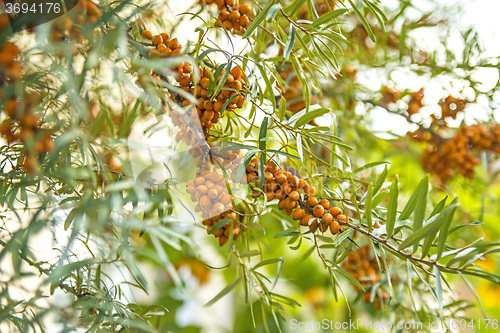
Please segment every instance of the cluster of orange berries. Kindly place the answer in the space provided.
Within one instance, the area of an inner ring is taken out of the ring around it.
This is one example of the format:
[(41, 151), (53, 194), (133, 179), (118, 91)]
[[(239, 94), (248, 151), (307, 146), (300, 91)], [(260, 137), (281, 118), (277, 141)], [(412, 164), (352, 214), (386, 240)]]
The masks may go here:
[[(17, 59), (20, 51), (16, 44), (8, 41), (1, 45), (0, 46), (0, 83), (7, 81), (17, 81), (21, 78), (22, 72), (22, 67), (20, 63)], [(4, 29), (9, 23), (9, 19), (8, 15), (4, 13), (5, 14), (0, 14), (0, 34)]]
[[(245, 101), (245, 97), (242, 93), (245, 87), (245, 75), (242, 69), (238, 66), (233, 67), (228, 75), (220, 91), (215, 96), (215, 91), (209, 93), (209, 87), (214, 80), (213, 89), (219, 84), (220, 80), (225, 77), (225, 70), (222, 70), (218, 78), (214, 78), (214, 72), (206, 68), (199, 67), (200, 78), (198, 83), (195, 83), (193, 75), (193, 66), (189, 63), (181, 63), (176, 66), (176, 79), (182, 90), (198, 99), (192, 110), (191, 115), (193, 119), (199, 119), (206, 139), (207, 138), (209, 129), (219, 120), (224, 111), (233, 111), (237, 108), (243, 108)], [(149, 30), (145, 30), (140, 34), (147, 39), (152, 40), (156, 48), (149, 53), (149, 57), (160, 56), (165, 57), (180, 54), (181, 47), (178, 42), (177, 38), (170, 39), (170, 36), (166, 32), (154, 36)], [(186, 138), (185, 142), (193, 142), (195, 136), (187, 124), (182, 124), (180, 117), (176, 117), (176, 125), (182, 127), (178, 135)], [(186, 96), (178, 95), (184, 108), (193, 104)]]
[[(365, 290), (365, 292), (362, 297), (363, 302), (370, 303), (371, 292), (369, 292), (370, 288), (380, 282), (381, 278), (378, 264), (376, 259), (368, 244), (365, 244), (358, 249), (350, 252), (343, 264), (344, 268), (355, 278), (358, 280)], [(388, 299), (388, 293), (385, 291), (381, 291), (376, 294), (379, 301), (376, 304), (377, 308)], [(358, 291), (362, 291), (359, 288)]]
[[(325, 1), (323, 0), (317, 0), (314, 2), (316, 13), (317, 11), (318, 16), (321, 16), (325, 14), (334, 9), (336, 5), (336, 1), (332, 0)], [(299, 9), (298, 14), (298, 18), (301, 19), (306, 19), (308, 16), (308, 7), (309, 6), (305, 5)]]
[[(300, 225), (309, 227), (309, 229), (319, 229), (324, 232), (329, 229), (335, 236), (340, 230), (340, 226), (339, 222), (348, 222), (347, 218), (339, 207), (330, 207), (329, 200), (323, 199), (320, 201), (314, 197), (317, 189), (313, 186), (308, 184), (302, 179), (294, 175), (288, 171), (281, 171), (273, 161), (269, 161), (264, 168), (264, 183), (261, 191), (254, 187), (252, 197), (257, 198), (264, 193), (268, 202), (274, 199), (279, 199), (278, 206), (279, 210), (284, 210), (287, 215), (291, 215), (294, 220), (300, 221)], [(247, 184), (257, 184), (259, 180), (259, 173), (258, 158), (253, 158), (247, 166)], [(304, 194), (302, 199), (301, 190)]]
[(215, 26), (219, 28), (223, 26), (230, 32), (239, 35), (243, 35), (250, 24), (249, 16), (252, 12), (252, 7), (248, 4), (244, 4), (238, 5), (238, 0), (203, 0), (203, 2), (209, 5), (212, 4), (216, 4), (218, 8), (219, 12)]
[[(199, 176), (187, 184), (186, 190), (191, 196), (191, 200), (197, 203), (195, 207), (195, 212), (201, 212), (203, 220), (201, 223), (207, 227), (207, 232), (210, 233), (210, 230), (218, 221), (229, 218), (231, 219), (228, 223), (214, 231), (213, 234), (218, 240), (221, 247), (228, 241), (230, 235), (235, 240), (238, 236), (240, 231), (236, 214), (231, 211), (233, 198), (228, 192), (226, 186), (227, 181), (222, 173), (215, 171), (204, 170), (199, 173)], [(231, 224), (233, 225), (232, 236), (230, 234), (231, 230)]]
[(179, 43), (177, 38), (170, 39), (169, 34), (164, 32), (154, 36), (150, 30), (143, 30), (141, 34), (145, 39), (151, 40), (152, 44), (155, 48), (149, 52), (149, 58), (160, 57), (165, 57), (179, 55), (182, 47)]
[(34, 155), (49, 152), (54, 150), (54, 143), (51, 138), (51, 131), (40, 128), (40, 118), (32, 112), (35, 107), (41, 103), (42, 99), (41, 94), (33, 93), (25, 93), (24, 97), (21, 102), (12, 97), (7, 99), (3, 106), (3, 110), (8, 117), (0, 126), (0, 134), (6, 139), (9, 144), (19, 141), (26, 145), (34, 142), (34, 147), (30, 147), (24, 152), (23, 167), (27, 172), (31, 173), (35, 172), (38, 162)]
[(479, 158), (475, 156), (475, 152), (484, 151), (491, 151), (500, 155), (500, 125), (495, 125), (488, 129), (479, 123), (471, 126), (465, 126), (459, 129), (454, 137), (447, 140), (434, 141), (427, 147), (425, 152), (421, 158), (422, 165), (427, 172), (434, 174), (442, 181), (453, 178), (456, 170), (465, 177), (470, 179), (474, 178), (475, 172), (475, 167), (479, 162)]
[(87, 0), (81, 0), (76, 5), (73, 11), (68, 12), (66, 15), (63, 15), (54, 20), (52, 30), (52, 39), (59, 41), (72, 40), (79, 44), (83, 43), (85, 39), (80, 33), (80, 27), (84, 24), (94, 24), (102, 17), (102, 13), (98, 6), (91, 1)]

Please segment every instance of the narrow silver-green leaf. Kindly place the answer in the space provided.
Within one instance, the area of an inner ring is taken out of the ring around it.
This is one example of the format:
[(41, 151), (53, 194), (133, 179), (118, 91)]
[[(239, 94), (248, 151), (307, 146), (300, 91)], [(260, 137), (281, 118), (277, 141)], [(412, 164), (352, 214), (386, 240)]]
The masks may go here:
[(396, 175), (393, 180), (390, 191), (388, 205), (386, 221), (386, 225), (387, 237), (388, 239), (392, 237), (394, 231), (395, 223), (397, 212), (397, 206), (399, 193), (398, 176)]
[(283, 61), (287, 61), (293, 48), (294, 43), (295, 39), (295, 28), (293, 24), (291, 22), (290, 25), (290, 32), (286, 43), (285, 46), (283, 54)]

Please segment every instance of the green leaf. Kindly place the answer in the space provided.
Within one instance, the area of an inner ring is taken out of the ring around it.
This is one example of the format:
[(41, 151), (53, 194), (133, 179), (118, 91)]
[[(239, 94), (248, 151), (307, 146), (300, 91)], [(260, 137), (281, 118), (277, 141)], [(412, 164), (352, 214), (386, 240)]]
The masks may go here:
[(329, 22), (329, 21), (334, 19), (339, 16), (342, 15), (348, 11), (347, 9), (337, 9), (323, 15), (314, 21), (310, 26), (317, 27), (322, 24)]
[(458, 206), (458, 197), (455, 197), (451, 204), (450, 204), (453, 208), (446, 212), (446, 213), (443, 217), (443, 223), (441, 228), (439, 232), (439, 236), (437, 244), (437, 260), (440, 259), (444, 251), (447, 237), (448, 237), (450, 227), (453, 220), (454, 215)]
[(300, 262), (305, 261), (312, 253), (315, 250), (316, 246), (314, 245), (310, 247), (302, 257), (301, 256)]
[(64, 229), (65, 231), (68, 230), (68, 229), (75, 218), (77, 214), (78, 213), (80, 211), (75, 208), (71, 210), (67, 216), (64, 223)]
[[(425, 216), (427, 201), (428, 185), (429, 187), (428, 179), (428, 175), (420, 182), (418, 188), (420, 188), (420, 193), (417, 198), (414, 216), (414, 220), (413, 231), (415, 232), (422, 228), (423, 223)], [(413, 252), (416, 252), (418, 248), (417, 246), (414, 246)]]
[(443, 315), (443, 293), (441, 280), (441, 276), (439, 268), (436, 264), (434, 267), (434, 271), (436, 280), (436, 294), (439, 308), (439, 312), (441, 319)]
[(428, 183), (429, 177), (427, 176), (421, 180), (415, 191), (411, 196), (400, 215), (399, 218), (400, 219), (404, 220), (409, 218), (415, 209), (415, 208), (420, 197), (425, 196), (427, 195), (428, 189)]
[(283, 261), (283, 257), (279, 257), (281, 258), (274, 258), (262, 261), (257, 264), (253, 267), (253, 271), (254, 270), (258, 268), (266, 265), (273, 264), (278, 262), (282, 262)]
[(443, 221), (442, 218), (445, 213), (451, 210), (454, 210), (458, 204), (450, 204), (443, 212), (433, 216), (429, 219), (424, 227), (416, 231), (402, 242), (399, 247), (400, 250), (405, 249), (410, 246), (418, 244), (422, 239), (427, 238), (431, 238), (435, 237), (441, 226)]
[(266, 20), (269, 22), (273, 21), (277, 14), (281, 9), (281, 5), (279, 4), (273, 4), (269, 9), (266, 15)]
[(265, 177), (265, 154), (261, 153), (260, 152), (259, 159), (259, 172), (258, 170), (259, 177), (258, 184), (258, 188), (261, 189), (264, 183)]
[(360, 19), (368, 34), (370, 38), (373, 42), (376, 42), (376, 38), (369, 24), (363, 15), (357, 7), (353, 2), (352, 0), (348, 0), (352, 7), (353, 8)]
[(315, 110), (307, 112), (299, 119), (297, 121), (295, 125), (294, 124), (294, 128), (297, 128), (308, 123), (316, 118), (321, 116), (329, 112), (331, 110), (327, 108), (320, 108)]
[(285, 11), (288, 14), (286, 15), (292, 16), (303, 6), (306, 1), (307, 0), (296, 0), (286, 8)]
[(303, 154), (302, 137), (300, 133), (297, 133), (296, 137), (297, 137), (296, 145), (297, 147), (297, 151), (300, 159), (303, 163), (304, 158)]
[(283, 61), (287, 61), (293, 48), (294, 43), (295, 39), (295, 29), (293, 24), (291, 22), (290, 24), (290, 33), (286, 42), (283, 54)]
[(356, 278), (355, 278), (347, 271), (342, 267), (340, 266), (336, 266), (334, 269), (343, 276), (347, 279), (358, 288), (364, 291), (365, 291), (365, 289)]
[(390, 162), (384, 161), (376, 161), (378, 162), (374, 162), (366, 164), (360, 167), (355, 169), (352, 173), (353, 173), (353, 175), (359, 172), (367, 169), (376, 166), (383, 164), (390, 164)]
[(261, 150), (265, 150), (266, 148), (266, 141), (262, 140), (265, 139), (267, 136), (267, 131), (269, 118), (266, 116), (263, 120), (260, 128), (259, 137), (259, 149)]
[(218, 294), (212, 299), (204, 305), (204, 307), (208, 307), (212, 305), (222, 298), (230, 292), (238, 285), (241, 280), (241, 276), (240, 276), (227, 286)]
[(371, 182), (368, 187), (367, 194), (367, 199), (365, 205), (365, 210), (364, 217), (365, 217), (369, 232), (372, 232), (372, 223), (373, 225), (372, 218), (372, 209), (373, 185)]
[[(383, 171), (378, 178), (374, 185), (373, 191), (374, 195), (377, 195), (379, 191), (382, 187), (387, 176), (388, 170), (387, 172), (387, 167), (386, 165)], [(362, 200), (359, 201), (362, 202)]]
[(262, 21), (263, 22), (266, 17), (267, 13), (270, 9), (273, 4), (274, 1), (269, 1), (266, 7), (263, 8), (256, 16), (241, 38), (245, 39), (248, 38), (259, 25)]
[(283, 231), (285, 232), (280, 232), (275, 235), (274, 238), (285, 237), (296, 236), (300, 236), (301, 234), (300, 232), (296, 231)]
[(429, 217), (429, 218), (441, 212), (442, 212), (443, 209), (446, 203), (448, 196), (447, 194), (446, 197), (441, 200), (435, 207), (431, 213)]
[(209, 233), (210, 231), (210, 235), (211, 234), (217, 230), (221, 228), (225, 225), (233, 221), (233, 219), (229, 217), (219, 221), (211, 227)]
[(396, 175), (393, 180), (389, 196), (388, 208), (387, 211), (386, 224), (387, 238), (391, 238), (393, 234), (394, 230), (397, 211), (397, 206), (399, 193), (398, 180), (398, 176)]

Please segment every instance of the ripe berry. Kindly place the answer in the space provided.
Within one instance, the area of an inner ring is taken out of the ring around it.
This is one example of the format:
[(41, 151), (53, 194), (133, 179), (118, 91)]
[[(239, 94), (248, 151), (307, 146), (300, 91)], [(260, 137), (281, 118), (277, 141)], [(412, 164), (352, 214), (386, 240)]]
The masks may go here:
[(158, 35), (154, 36), (153, 40), (153, 44), (156, 46), (158, 46), (158, 45), (163, 43), (163, 39), (161, 35)]
[(334, 235), (338, 233), (340, 229), (340, 226), (338, 222), (336, 221), (332, 221), (330, 225), (329, 226), (331, 233)]
[(223, 212), (225, 208), (223, 204), (219, 202), (214, 205), (214, 209), (218, 214), (219, 212), (219, 214)]
[(324, 209), (323, 206), (320, 205), (316, 205), (313, 210), (313, 212), (314, 216), (318, 217), (322, 217), (324, 213)]
[(295, 220), (300, 220), (304, 217), (305, 213), (303, 209), (299, 208), (297, 208), (293, 213), (292, 219), (293, 218)]
[(307, 195), (312, 196), (314, 196), (316, 192), (316, 187), (314, 186), (309, 185), (305, 191)]
[(341, 214), (335, 217), (335, 218), (340, 221), (347, 222), (347, 217), (344, 215)]
[(327, 225), (329, 225), (333, 220), (333, 216), (329, 213), (325, 213), (327, 214), (324, 214), (322, 218), (322, 222)]
[(141, 34), (142, 36), (143, 37), (149, 40), (152, 40), (154, 37), (151, 31), (147, 30), (143, 30)]
[(341, 209), (337, 207), (334, 207), (330, 209), (330, 214), (334, 217), (335, 217), (343, 213)]
[(310, 223), (309, 222), (313, 217), (313, 216), (309, 214), (305, 216), (300, 220), (300, 224), (304, 226), (306, 226)]
[(275, 175), (276, 181), (280, 184), (282, 184), (287, 181), (287, 177), (281, 172), (279, 174), (278, 171)]
[(229, 20), (233, 22), (238, 20), (240, 17), (241, 16), (239, 12), (235, 10), (234, 10), (230, 13), (229, 18)]
[(326, 210), (328, 210), (330, 208), (330, 204), (328, 200), (326, 199), (322, 199), (320, 203), (325, 209)]
[(314, 207), (318, 205), (318, 200), (316, 198), (312, 197), (311, 197), (307, 199), (307, 204), (312, 207)]
[(214, 189), (210, 189), (208, 192), (208, 196), (210, 199), (214, 199), (218, 197), (219, 193)]
[(289, 198), (294, 201), (298, 201), (300, 197), (300, 195), (297, 191), (293, 191), (289, 194)]
[(248, 4), (242, 4), (239, 8), (239, 12), (243, 15), (248, 14), (251, 10), (251, 6)]

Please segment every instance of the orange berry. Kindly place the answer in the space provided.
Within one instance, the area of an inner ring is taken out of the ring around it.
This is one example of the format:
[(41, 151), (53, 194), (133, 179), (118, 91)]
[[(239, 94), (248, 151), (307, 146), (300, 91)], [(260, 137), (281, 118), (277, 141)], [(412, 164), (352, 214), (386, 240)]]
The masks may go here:
[(327, 214), (324, 214), (322, 218), (322, 222), (327, 225), (329, 225), (333, 220), (333, 216), (329, 213), (325, 213)]
[(152, 32), (148, 30), (143, 30), (141, 34), (142, 36), (143, 37), (149, 40), (152, 40), (154, 37)]
[(272, 192), (266, 192), (266, 198), (268, 202), (273, 200), (275, 198), (275, 194)]
[(309, 206), (314, 207), (317, 205), (318, 205), (318, 200), (314, 197), (310, 197), (309, 199), (308, 197), (307, 203)]
[(307, 214), (309, 215), (305, 215), (300, 221), (300, 224), (304, 226), (307, 226), (308, 225), (310, 220), (315, 217), (311, 216), (313, 215)]
[(198, 186), (199, 185), (201, 185), (205, 183), (205, 179), (202, 177), (196, 177), (194, 180), (194, 184)]
[(280, 184), (282, 184), (287, 181), (287, 178), (282, 172), (278, 173), (278, 171), (275, 175), (275, 177), (276, 181)]
[(214, 199), (218, 197), (219, 195), (219, 194), (216, 190), (212, 188), (212, 190), (211, 188), (208, 192), (208, 195), (210, 199)]
[(208, 190), (206, 186), (204, 185), (199, 185), (196, 189), (197, 193), (201, 196), (207, 194)]
[(330, 209), (330, 214), (334, 217), (335, 217), (343, 213), (341, 209), (337, 207), (334, 207)]
[(225, 207), (222, 203), (219, 202), (215, 204), (213, 209), (218, 213), (220, 214), (221, 213), (224, 211)]
[(303, 209), (299, 208), (297, 208), (293, 213), (292, 218), (295, 220), (300, 220), (304, 217), (305, 213)]
[(218, 239), (219, 246), (221, 247), (223, 246), (227, 243), (228, 239), (226, 236), (220, 236)]
[(341, 214), (335, 217), (335, 218), (340, 221), (347, 222), (347, 217), (344, 215)]
[(230, 204), (232, 200), (231, 195), (227, 194), (224, 194), (221, 198), (221, 203), (225, 205), (226, 205)]
[(290, 198), (286, 198), (285, 201), (285, 208), (290, 209), (292, 209), (296, 207), (298, 203), (297, 202), (297, 201), (290, 200)]
[(163, 43), (163, 39), (161, 35), (158, 35), (154, 36), (153, 40), (153, 44), (156, 46), (158, 46), (158, 45)]
[(250, 24), (249, 18), (245, 15), (242, 15), (239, 20), (239, 23), (241, 27), (247, 28)]
[(300, 194), (296, 191), (292, 191), (291, 193), (290, 191), (289, 198), (293, 201), (298, 201), (300, 198)]
[(234, 10), (230, 13), (229, 18), (229, 20), (233, 22), (237, 21), (240, 17), (241, 16), (239, 12), (240, 11)]
[(293, 175), (288, 178), (288, 182), (293, 186), (297, 186), (299, 182), (299, 178), (296, 176)]
[(334, 235), (338, 233), (340, 229), (340, 226), (338, 222), (336, 221), (332, 221), (329, 226), (331, 233)]
[(243, 76), (243, 73), (240, 67), (236, 66), (231, 69), (230, 74), (236, 79), (237, 79)]
[(317, 205), (313, 208), (313, 212), (314, 216), (318, 217), (322, 217), (324, 213), (324, 209), (322, 205)]
[(160, 35), (162, 38), (164, 43), (166, 43), (170, 38), (169, 34), (164, 32), (162, 33), (160, 33)]
[(316, 187), (314, 186), (309, 185), (305, 191), (307, 195), (312, 196), (314, 196), (316, 192)]
[(330, 208), (330, 204), (328, 200), (326, 199), (322, 199), (320, 203), (325, 209), (326, 210), (328, 210)]
[(273, 181), (274, 177), (272, 173), (270, 172), (265, 172), (265, 180), (266, 182), (270, 182)]
[(210, 79), (205, 77), (200, 80), (200, 85), (201, 85), (203, 89), (208, 89), (210, 83)]
[(241, 4), (243, 5), (239, 6), (239, 12), (243, 15), (248, 14), (252, 9), (250, 5), (248, 4)]
[(286, 200), (285, 198), (281, 198), (278, 203), (278, 209), (283, 210), (285, 207)]
[(287, 194), (291, 193), (292, 189), (291, 185), (288, 183), (286, 182), (282, 184), (282, 189), (285, 194)]
[(202, 208), (206, 208), (210, 207), (211, 203), (211, 201), (210, 199), (206, 194), (199, 199), (199, 203)]

